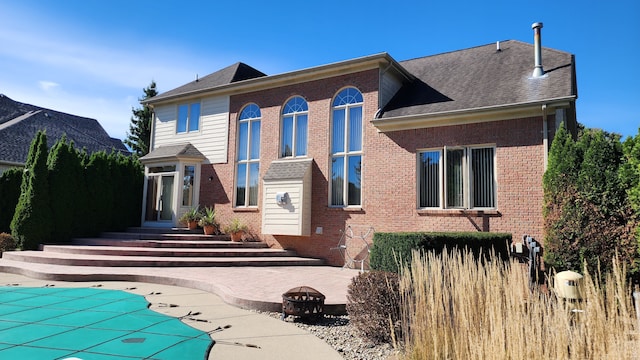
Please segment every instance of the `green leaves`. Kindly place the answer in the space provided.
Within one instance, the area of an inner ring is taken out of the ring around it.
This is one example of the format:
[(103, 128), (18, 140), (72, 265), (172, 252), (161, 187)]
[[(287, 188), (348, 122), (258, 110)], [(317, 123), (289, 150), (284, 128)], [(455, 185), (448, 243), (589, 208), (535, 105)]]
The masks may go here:
[(631, 273), (638, 273), (640, 268), (634, 269), (639, 264), (635, 229), (638, 225), (638, 214), (633, 214), (633, 209), (640, 209), (640, 205), (634, 198), (634, 189), (639, 187), (640, 171), (633, 158), (639, 159), (640, 149), (637, 149), (637, 139), (628, 138), (624, 144), (620, 144), (620, 136), (597, 129), (585, 129), (580, 134), (578, 141), (574, 141), (562, 125), (554, 139), (549, 153), (548, 168), (543, 178), (544, 196), (545, 238), (545, 262), (548, 268), (554, 267), (558, 271), (570, 269), (579, 271), (584, 263), (594, 272), (599, 262), (605, 272), (610, 268), (612, 259), (616, 253), (630, 267)]

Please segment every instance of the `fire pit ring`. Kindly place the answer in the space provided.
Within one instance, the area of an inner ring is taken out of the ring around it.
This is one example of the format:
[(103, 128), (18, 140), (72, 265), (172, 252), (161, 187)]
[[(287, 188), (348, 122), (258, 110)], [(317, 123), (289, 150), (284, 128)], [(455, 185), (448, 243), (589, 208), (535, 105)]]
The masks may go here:
[(286, 315), (291, 315), (300, 317), (305, 320), (316, 320), (323, 317), (323, 309), (325, 297), (322, 293), (308, 286), (301, 286), (290, 289), (282, 295), (283, 300), (282, 309), (282, 319), (284, 319)]

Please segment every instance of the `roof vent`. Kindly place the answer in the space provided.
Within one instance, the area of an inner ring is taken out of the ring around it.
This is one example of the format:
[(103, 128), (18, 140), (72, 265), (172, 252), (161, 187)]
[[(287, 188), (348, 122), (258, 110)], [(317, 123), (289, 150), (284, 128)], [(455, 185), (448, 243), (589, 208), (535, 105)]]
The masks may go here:
[(534, 32), (534, 53), (535, 67), (533, 71), (532, 76), (534, 78), (542, 77), (545, 74), (543, 68), (542, 64), (541, 45), (541, 29), (543, 26), (543, 22), (537, 22), (531, 25)]
[(501, 51), (500, 41), (497, 41), (496, 44), (496, 51), (499, 51), (497, 52)]

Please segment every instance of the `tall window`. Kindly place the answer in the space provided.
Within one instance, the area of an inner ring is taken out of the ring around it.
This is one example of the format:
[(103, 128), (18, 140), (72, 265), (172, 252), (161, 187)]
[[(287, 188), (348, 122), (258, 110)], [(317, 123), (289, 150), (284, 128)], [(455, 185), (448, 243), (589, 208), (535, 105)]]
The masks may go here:
[(361, 205), (362, 137), (362, 118), (363, 96), (356, 88), (346, 88), (339, 92), (333, 102), (332, 125), (331, 161), (330, 206), (354, 206)]
[(254, 104), (248, 104), (240, 113), (238, 124), (237, 157), (236, 162), (236, 177), (235, 206), (257, 206), (258, 202), (259, 163), (260, 151), (260, 127), (261, 113), (259, 107)]
[(178, 112), (177, 133), (181, 133), (195, 131), (199, 131), (200, 111), (200, 103), (182, 104), (178, 105)]
[(284, 106), (282, 116), (281, 157), (294, 157), (307, 155), (307, 134), (308, 112), (308, 106), (306, 101), (301, 97), (297, 96), (289, 100)]
[(495, 147), (463, 147), (461, 148), (448, 148), (418, 152), (418, 174), (419, 180), (418, 189), (419, 207), (424, 208), (496, 208)]
[(194, 194), (195, 165), (187, 165), (184, 167), (183, 188), (183, 193), (182, 206), (193, 206)]

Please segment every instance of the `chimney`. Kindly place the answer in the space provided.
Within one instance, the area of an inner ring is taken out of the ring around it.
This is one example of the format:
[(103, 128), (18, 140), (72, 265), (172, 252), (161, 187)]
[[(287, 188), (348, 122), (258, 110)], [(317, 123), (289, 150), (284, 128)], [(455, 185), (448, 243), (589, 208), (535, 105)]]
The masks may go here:
[(534, 78), (540, 77), (544, 75), (544, 72), (542, 64), (541, 45), (541, 29), (543, 26), (543, 22), (537, 22), (531, 25), (534, 32), (534, 49), (535, 67), (533, 71), (532, 76)]

